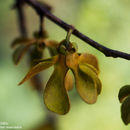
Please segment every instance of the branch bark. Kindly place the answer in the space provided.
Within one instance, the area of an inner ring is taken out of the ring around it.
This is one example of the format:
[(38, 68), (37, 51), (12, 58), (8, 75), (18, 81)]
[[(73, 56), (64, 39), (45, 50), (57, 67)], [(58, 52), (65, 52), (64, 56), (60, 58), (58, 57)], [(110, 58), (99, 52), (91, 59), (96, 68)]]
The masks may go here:
[[(128, 60), (130, 60), (130, 54), (116, 50), (115, 50), (108, 48), (93, 40), (87, 36), (83, 34), (75, 28), (74, 29), (74, 30), (72, 34), (76, 36), (77, 37), (90, 45), (101, 52), (106, 56), (108, 57), (119, 58), (117, 57), (122, 58)], [(72, 26), (68, 24), (54, 15), (43, 6), (39, 3), (34, 0), (24, 0), (28, 5), (32, 6), (37, 13), (45, 16), (54, 23), (61, 27), (62, 28), (67, 31), (71, 28), (72, 28)]]

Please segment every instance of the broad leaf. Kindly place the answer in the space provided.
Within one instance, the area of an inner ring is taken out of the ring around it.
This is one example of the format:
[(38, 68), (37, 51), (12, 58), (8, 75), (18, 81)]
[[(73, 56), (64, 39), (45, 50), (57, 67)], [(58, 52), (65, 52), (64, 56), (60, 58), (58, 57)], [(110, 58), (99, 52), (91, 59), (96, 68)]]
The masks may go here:
[(58, 60), (55, 66), (54, 72), (53, 73), (48, 82), (44, 91), (44, 101), (48, 109), (58, 114), (62, 114), (60, 115), (66, 114), (69, 110), (70, 107), (69, 100), (66, 89), (65, 90), (64, 82), (65, 76), (68, 70), (68, 68), (65, 64), (65, 56), (61, 55), (60, 55)]
[(99, 67), (97, 58), (93, 55), (92, 54), (84, 53), (85, 54), (81, 54), (79, 58), (79, 62), (81, 63), (85, 63), (89, 64), (93, 66), (95, 71), (96, 71), (97, 75), (99, 72)]
[(122, 104), (121, 109), (121, 116), (123, 121), (127, 126), (130, 122), (130, 96), (128, 96), (124, 101)]
[(92, 69), (89, 69), (91, 68), (87, 66), (86, 68), (85, 66), (85, 70), (87, 67), (87, 69), (84, 73), (82, 70), (83, 66), (82, 68), (82, 65), (79, 66), (80, 59), (79, 58), (80, 56), (76, 53), (72, 53), (74, 54), (69, 54), (66, 58), (66, 63), (69, 68), (73, 71), (75, 77), (76, 83), (76, 87), (79, 94), (83, 100), (89, 104), (92, 104), (96, 102), (97, 98), (97, 93), (96, 82), (91, 75), (93, 75), (90, 73), (94, 73)]
[[(90, 74), (91, 78), (92, 77), (96, 84), (96, 87), (98, 95), (102, 92), (101, 91), (102, 87), (101, 82), (96, 73), (95, 72), (94, 70), (93, 72), (94, 68), (92, 65), (85, 63), (80, 63), (79, 66), (80, 70), (85, 73), (85, 74)], [(89, 73), (88, 70), (91, 70), (91, 72)]]
[(19, 84), (20, 85), (29, 79), (33, 76), (44, 70), (48, 68), (54, 64), (55, 64), (58, 58), (58, 56), (54, 56), (54, 57), (47, 59), (43, 60), (39, 63), (33, 67), (31, 69), (24, 78)]
[(87, 69), (85, 73), (83, 72), (82, 72), (81, 68), (84, 69), (81, 64), (80, 66), (79, 64), (79, 68), (75, 71), (74, 69), (74, 73), (76, 81), (76, 87), (79, 94), (83, 100), (89, 104), (92, 104), (96, 102), (97, 98), (97, 94), (96, 83), (92, 76), (93, 71), (88, 67), (88, 69), (86, 66), (85, 69), (87, 68)]
[(12, 56), (14, 64), (18, 64), (21, 59), (24, 55), (27, 50), (28, 50), (29, 46), (27, 46), (21, 45), (20, 47), (16, 48), (16, 50), (14, 52)]
[(126, 85), (122, 87), (119, 92), (118, 97), (120, 102), (122, 103), (126, 97), (127, 98), (129, 95), (130, 97), (130, 85)]

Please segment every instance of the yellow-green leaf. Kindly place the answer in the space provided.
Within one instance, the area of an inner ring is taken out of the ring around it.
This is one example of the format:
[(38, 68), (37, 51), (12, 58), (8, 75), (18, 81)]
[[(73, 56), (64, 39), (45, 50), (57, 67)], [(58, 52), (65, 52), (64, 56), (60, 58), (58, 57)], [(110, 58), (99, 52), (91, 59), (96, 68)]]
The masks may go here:
[(82, 62), (82, 59), (81, 59), (79, 54), (75, 53), (67, 55), (66, 59), (66, 63), (69, 68), (73, 71), (75, 78), (76, 82), (76, 86), (77, 90), (79, 93), (82, 99), (86, 102), (90, 104), (91, 104), (95, 103), (97, 99), (97, 95), (100, 94), (101, 88), (101, 83), (97, 76), (96, 71), (95, 73), (94, 68), (91, 64), (83, 65), (87, 63), (86, 62)]
[(127, 125), (130, 123), (130, 96), (128, 96), (124, 101), (122, 104), (121, 109), (121, 117), (124, 123)]
[(126, 97), (127, 98), (129, 95), (130, 97), (130, 85), (126, 85), (122, 87), (119, 92), (118, 97), (120, 102), (122, 103)]
[(86, 63), (92, 65), (94, 67), (97, 74), (99, 73), (99, 67), (97, 58), (93, 55), (92, 54), (84, 53), (80, 55), (79, 60), (80, 63)]
[(27, 50), (28, 50), (29, 46), (27, 46), (21, 45), (20, 47), (16, 48), (16, 50), (14, 52), (12, 56), (14, 64), (18, 64), (21, 59), (24, 55)]
[(44, 100), (45, 104), (49, 110), (50, 110), (58, 114), (62, 114), (60, 115), (66, 114), (69, 110), (70, 107), (69, 100), (66, 89), (65, 90), (64, 82), (65, 76), (68, 70), (68, 68), (65, 63), (65, 56), (61, 55), (60, 55), (58, 60), (55, 66), (54, 71), (47, 84), (44, 91)]
[(54, 64), (55, 64), (58, 58), (58, 56), (53, 56), (55, 57), (52, 57), (48, 59), (43, 60), (39, 63), (33, 67), (31, 69), (24, 78), (19, 84), (20, 85), (29, 79), (33, 76), (44, 70), (48, 68)]
[(97, 98), (97, 94), (96, 83), (94, 79), (93, 78), (91, 73), (93, 73), (93, 72), (89, 67), (85, 67), (85, 69), (87, 68), (86, 72), (84, 72), (86, 73), (82, 72), (82, 70), (84, 66), (80, 65), (79, 64), (79, 68), (76, 69), (78, 70), (74, 70), (74, 73), (76, 81), (76, 87), (79, 94), (83, 100), (89, 104), (92, 104), (96, 102)]
[(92, 78), (93, 78), (96, 84), (96, 85), (98, 96), (101, 92), (102, 86), (101, 82), (96, 73), (94, 70), (95, 69), (92, 65), (85, 63), (81, 63), (79, 64), (79, 68), (80, 68), (82, 72), (87, 73), (88, 73), (88, 69), (92, 70), (91, 71), (91, 73), (90, 73)]

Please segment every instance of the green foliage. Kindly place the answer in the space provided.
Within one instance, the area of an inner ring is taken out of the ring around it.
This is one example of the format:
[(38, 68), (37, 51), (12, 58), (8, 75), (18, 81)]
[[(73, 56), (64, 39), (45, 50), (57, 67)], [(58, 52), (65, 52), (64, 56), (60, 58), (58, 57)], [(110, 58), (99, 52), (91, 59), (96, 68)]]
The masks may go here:
[(130, 85), (126, 85), (122, 87), (119, 92), (118, 97), (120, 102), (122, 103), (121, 108), (121, 117), (124, 123), (127, 125), (130, 123)]
[(126, 98), (129, 96), (130, 96), (130, 85), (127, 85), (123, 86), (120, 90), (118, 96), (118, 98), (120, 102), (121, 104), (125, 99)]
[(130, 96), (128, 96), (124, 101), (122, 104), (121, 109), (121, 117), (124, 123), (127, 125), (130, 123)]

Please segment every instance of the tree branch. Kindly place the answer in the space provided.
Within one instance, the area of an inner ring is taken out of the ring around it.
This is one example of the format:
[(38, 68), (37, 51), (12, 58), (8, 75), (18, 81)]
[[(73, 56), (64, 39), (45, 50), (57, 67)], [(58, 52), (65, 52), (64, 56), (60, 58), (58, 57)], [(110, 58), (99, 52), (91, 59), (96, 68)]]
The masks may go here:
[[(125, 53), (117, 50), (110, 49), (102, 45), (97, 42), (86, 36), (80, 32), (75, 28), (74, 29), (74, 30), (72, 34), (76, 36), (80, 39), (87, 43), (101, 52), (106, 56), (109, 57), (117, 58), (118, 57), (125, 59), (130, 60), (130, 54)], [(67, 31), (71, 28), (72, 28), (72, 26), (66, 23), (62, 20), (55, 16), (42, 5), (34, 0), (25, 0), (25, 2), (29, 4), (31, 6), (36, 10), (36, 12), (43, 14), (49, 19), (56, 24), (62, 28)]]

